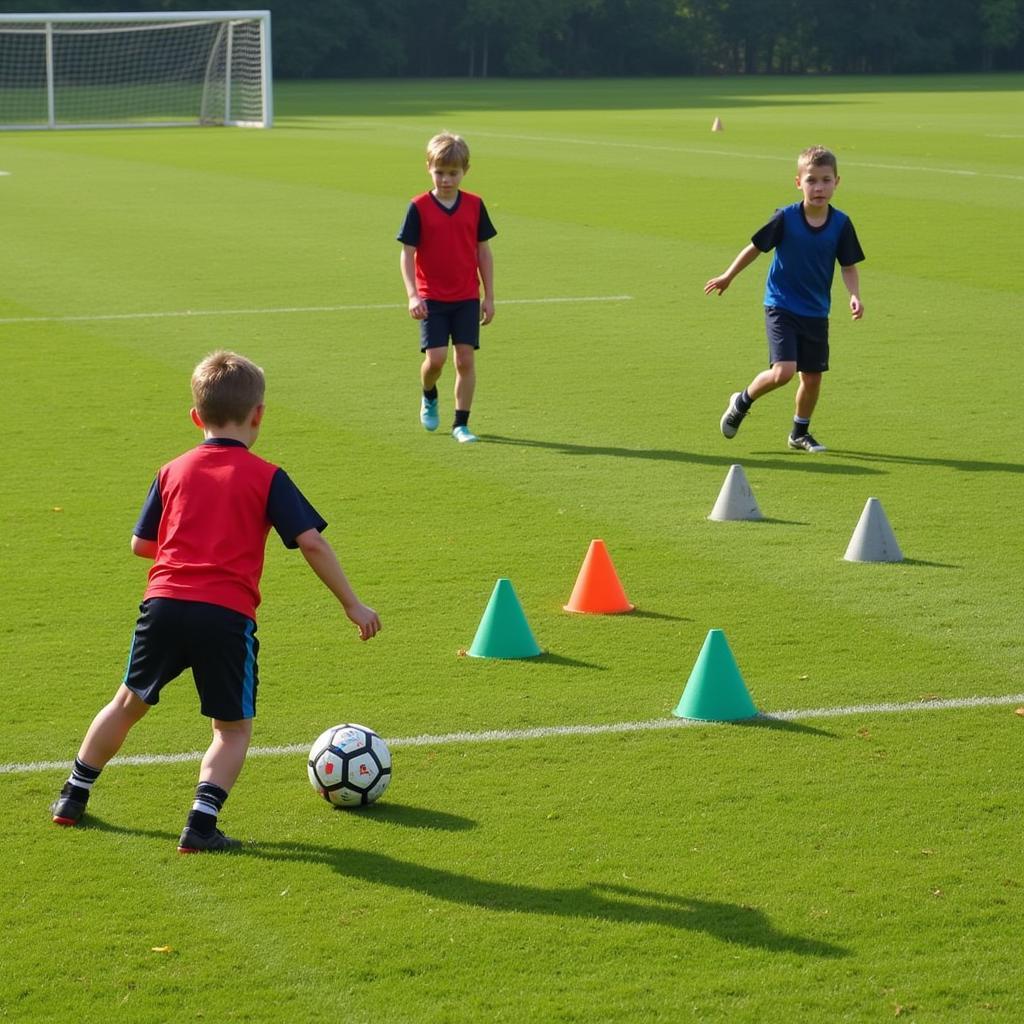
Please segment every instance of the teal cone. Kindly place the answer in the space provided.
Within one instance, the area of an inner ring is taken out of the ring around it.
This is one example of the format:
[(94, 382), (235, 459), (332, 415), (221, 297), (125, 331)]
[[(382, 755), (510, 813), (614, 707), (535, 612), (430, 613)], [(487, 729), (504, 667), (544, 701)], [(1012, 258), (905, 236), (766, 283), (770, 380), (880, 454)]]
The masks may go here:
[(505, 659), (518, 659), (534, 657), (542, 653), (533, 636), (520, 603), (509, 579), (500, 577), (496, 583), (468, 654), (473, 657)]
[(712, 629), (708, 633), (678, 705), (673, 713), (676, 717), (707, 721), (737, 721), (755, 717), (758, 713), (741, 675), (724, 634), (721, 629)]

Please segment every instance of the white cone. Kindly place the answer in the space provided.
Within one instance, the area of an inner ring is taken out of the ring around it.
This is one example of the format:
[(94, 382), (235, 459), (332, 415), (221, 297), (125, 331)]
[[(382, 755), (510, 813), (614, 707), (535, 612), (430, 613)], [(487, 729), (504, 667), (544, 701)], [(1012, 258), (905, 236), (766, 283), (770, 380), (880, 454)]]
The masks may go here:
[(711, 130), (714, 132), (720, 132), (724, 130), (720, 118), (716, 116), (714, 119)]
[(756, 500), (746, 479), (742, 466), (734, 464), (730, 468), (713, 509), (708, 518), (715, 521), (746, 520), (759, 520), (763, 518)]
[(899, 562), (904, 559), (896, 538), (880, 502), (877, 498), (872, 497), (868, 499), (844, 556), (845, 560), (857, 562)]

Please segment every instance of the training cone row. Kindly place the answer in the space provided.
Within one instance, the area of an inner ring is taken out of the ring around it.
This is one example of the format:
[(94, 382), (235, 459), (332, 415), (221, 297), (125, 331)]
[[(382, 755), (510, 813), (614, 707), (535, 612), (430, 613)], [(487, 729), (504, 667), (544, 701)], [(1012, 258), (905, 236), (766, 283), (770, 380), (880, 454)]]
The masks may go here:
[[(539, 656), (542, 652), (533, 635), (510, 579), (500, 578), (496, 583), (468, 654), (473, 657), (507, 659), (520, 659)], [(565, 611), (595, 614), (617, 614), (632, 611), (635, 606), (629, 602), (603, 540), (597, 539), (591, 542), (568, 603), (564, 607)]]
[[(722, 629), (711, 629), (708, 634), (674, 713), (676, 717), (705, 721), (738, 721), (756, 717), (758, 712), (744, 682)], [(468, 653), (471, 657), (499, 659), (526, 659), (543, 654), (532, 633), (521, 604), (509, 578), (498, 578)], [(598, 614), (616, 614), (631, 611), (635, 607), (628, 601), (603, 540), (594, 540), (590, 544), (569, 602), (564, 607), (566, 611)]]
[[(893, 530), (879, 500), (871, 496), (866, 503), (843, 559), (853, 562), (902, 562), (903, 555)], [(758, 521), (764, 519), (741, 465), (735, 464), (730, 467), (715, 504), (708, 518), (714, 521)]]

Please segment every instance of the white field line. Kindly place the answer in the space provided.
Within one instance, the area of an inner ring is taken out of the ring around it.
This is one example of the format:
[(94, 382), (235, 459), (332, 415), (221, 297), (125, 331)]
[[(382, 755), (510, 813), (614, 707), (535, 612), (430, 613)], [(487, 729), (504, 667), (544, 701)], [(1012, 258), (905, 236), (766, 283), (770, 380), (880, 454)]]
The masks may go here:
[[(477, 130), (465, 128), (467, 135), (509, 140), (633, 150), (731, 158), (742, 160), (765, 160), (777, 162), (792, 163), (794, 159), (789, 156), (751, 152), (731, 151), (717, 148), (663, 145), (643, 143), (549, 136), (541, 136)], [(964, 177), (990, 178), (1015, 181), (1024, 181), (1023, 175), (906, 164), (875, 163), (843, 157), (842, 162), (844, 167), (857, 167), (901, 172), (942, 174)], [(403, 126), (406, 130), (422, 132), (422, 127)]]
[[(724, 724), (672, 717), (654, 720), (597, 725), (573, 725), (538, 727), (525, 729), (431, 734), (386, 739), (389, 747), (442, 746), (458, 744), (511, 742), (558, 737), (632, 733)], [(1024, 694), (997, 696), (926, 700), (901, 703), (879, 703), (830, 708), (803, 709), (760, 714), (747, 722), (783, 722), (856, 716), (993, 707), (1024, 703)], [(114, 757), (109, 764), (141, 766), (202, 761), (203, 750), (171, 754), (133, 755)], [(35, 773), (68, 769), (70, 761), (50, 761), (0, 764), (0, 775)], [(290, 744), (277, 746), (255, 747), (249, 750), (248, 757), (263, 757), (308, 754), (308, 744)]]
[[(407, 308), (404, 304), (361, 304), (233, 309), (229, 310), (190, 310), (100, 314), (31, 316), (0, 318), (0, 324), (55, 323), (201, 317), (276, 315), (393, 310)], [(632, 299), (632, 295), (609, 295), (605, 296), (581, 296), (510, 299), (501, 300), (500, 305), (565, 304), (628, 301)]]

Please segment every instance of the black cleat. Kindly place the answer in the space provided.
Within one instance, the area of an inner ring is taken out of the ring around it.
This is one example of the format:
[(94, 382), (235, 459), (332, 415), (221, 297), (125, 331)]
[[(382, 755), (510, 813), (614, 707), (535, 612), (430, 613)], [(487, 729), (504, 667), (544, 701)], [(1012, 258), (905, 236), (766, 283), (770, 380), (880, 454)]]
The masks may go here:
[(53, 822), (63, 826), (74, 826), (80, 821), (86, 809), (86, 802), (77, 800), (69, 796), (61, 795), (50, 807)]
[(238, 849), (242, 846), (241, 841), (227, 836), (216, 827), (212, 833), (206, 835), (186, 826), (180, 837), (177, 849), (179, 853), (220, 852)]
[(790, 435), (788, 439), (788, 447), (792, 449), (813, 453), (823, 452), (827, 450), (825, 446), (816, 441), (812, 435), (807, 433), (799, 436)]

